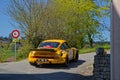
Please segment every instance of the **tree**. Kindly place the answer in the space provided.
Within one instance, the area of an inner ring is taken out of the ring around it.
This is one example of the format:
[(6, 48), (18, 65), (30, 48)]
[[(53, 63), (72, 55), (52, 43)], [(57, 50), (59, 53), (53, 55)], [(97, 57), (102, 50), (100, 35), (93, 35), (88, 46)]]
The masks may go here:
[[(106, 28), (107, 30), (109, 26), (107, 26), (103, 23), (100, 22), (103, 21), (104, 18), (109, 16), (110, 14), (110, 0), (91, 0), (93, 4), (91, 5), (93, 5), (90, 9), (89, 11), (88, 9), (87, 15), (86, 13), (84, 18), (86, 21), (87, 22), (83, 24), (86, 24), (86, 29), (87, 29), (86, 33), (88, 42), (91, 48), (92, 46), (93, 48), (94, 37), (96, 37), (96, 35), (102, 35), (102, 32), (106, 30)], [(104, 5), (99, 4), (101, 3)], [(103, 38), (102, 36), (101, 38)]]
[(102, 9), (101, 7), (96, 4), (94, 0), (54, 0), (46, 0), (48, 1), (44, 3), (44, 0), (12, 0), (11, 3), (11, 4), (8, 10), (9, 15), (15, 20), (18, 25), (18, 26), (27, 38), (31, 44), (32, 43), (36, 48), (40, 40), (47, 39), (64, 39), (68, 41), (71, 46), (74, 46), (80, 48), (84, 47), (86, 41), (88, 41), (91, 47), (92, 47), (93, 40), (94, 35), (98, 34), (99, 31), (97, 30), (100, 28), (98, 19), (104, 13), (101, 13)]
[[(110, 32), (110, 22), (111, 8), (111, 0), (95, 0), (93, 1), (97, 4), (95, 5), (98, 5), (98, 9), (100, 10), (101, 18), (98, 18), (99, 23), (100, 25), (99, 24), (100, 28), (99, 26), (98, 31), (102, 31), (99, 33), (103, 34), (105, 32)], [(101, 34), (100, 36), (102, 36)], [(98, 36), (98, 38), (99, 38), (99, 37)]]
[(37, 41), (42, 39), (41, 34), (39, 31), (39, 30), (41, 26), (41, 21), (42, 13), (44, 6), (43, 0), (11, 0), (11, 3), (9, 8), (8, 9), (8, 13), (13, 20), (18, 24), (18, 26), (27, 38), (29, 41), (30, 42), (36, 47), (37, 46), (39, 41)]
[[(85, 39), (87, 39), (87, 40), (92, 48), (93, 40), (93, 36), (97, 34), (98, 34), (98, 30), (97, 30), (99, 27), (99, 20), (98, 22), (97, 18), (101, 17), (101, 13), (100, 15), (101, 10), (100, 10), (98, 5), (96, 5), (96, 3), (92, 0), (86, 0), (88, 1), (80, 0), (68, 0), (70, 1), (66, 0), (53, 0), (57, 5), (57, 6), (59, 5), (60, 7), (59, 12), (61, 12), (62, 16), (65, 16), (63, 17), (67, 20), (64, 22), (66, 22), (64, 26), (66, 26), (66, 32), (67, 30), (66, 34), (68, 35), (68, 33), (70, 37), (71, 36), (71, 38), (69, 37), (68, 39), (70, 40), (69, 43), (70, 41), (74, 42), (75, 46), (77, 44), (79, 45), (76, 47), (81, 46), (81, 48), (83, 47), (85, 43)], [(85, 37), (89, 37), (87, 38)]]

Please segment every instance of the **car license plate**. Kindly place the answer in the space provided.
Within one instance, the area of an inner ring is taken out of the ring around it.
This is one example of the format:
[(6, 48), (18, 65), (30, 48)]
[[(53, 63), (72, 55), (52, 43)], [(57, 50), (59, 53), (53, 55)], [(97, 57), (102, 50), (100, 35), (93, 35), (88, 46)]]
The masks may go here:
[(40, 59), (37, 61), (43, 62), (47, 62), (49, 60), (45, 59)]

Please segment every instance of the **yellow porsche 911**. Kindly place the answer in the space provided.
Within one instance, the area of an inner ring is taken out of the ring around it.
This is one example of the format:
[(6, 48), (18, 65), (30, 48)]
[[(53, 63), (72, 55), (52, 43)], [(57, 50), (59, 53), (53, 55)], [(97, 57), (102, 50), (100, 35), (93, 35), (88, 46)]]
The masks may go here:
[(46, 41), (42, 41), (38, 47), (37, 49), (32, 49), (29, 54), (28, 60), (30, 64), (34, 66), (38, 66), (44, 64), (65, 64), (63, 65), (68, 66), (69, 62), (70, 61), (72, 60), (76, 62), (78, 61), (78, 50), (75, 48), (70, 48), (65, 40), (44, 40)]

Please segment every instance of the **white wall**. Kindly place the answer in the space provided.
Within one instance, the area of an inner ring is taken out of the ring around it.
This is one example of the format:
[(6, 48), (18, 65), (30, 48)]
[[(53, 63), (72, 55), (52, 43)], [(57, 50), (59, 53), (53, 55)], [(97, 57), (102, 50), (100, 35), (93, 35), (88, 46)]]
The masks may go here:
[(120, 80), (120, 0), (112, 0), (112, 9), (111, 24), (111, 80)]

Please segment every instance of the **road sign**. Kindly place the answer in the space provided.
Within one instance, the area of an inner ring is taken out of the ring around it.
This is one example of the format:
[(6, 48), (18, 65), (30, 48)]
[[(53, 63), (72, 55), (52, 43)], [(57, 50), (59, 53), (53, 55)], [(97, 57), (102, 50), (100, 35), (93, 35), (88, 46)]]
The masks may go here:
[(12, 33), (12, 37), (14, 38), (18, 38), (20, 36), (20, 32), (17, 30), (13, 30)]
[(19, 35), (20, 37), (20, 32), (17, 30), (13, 30), (11, 34), (14, 42), (15, 42), (15, 55), (14, 58), (16, 62), (16, 43), (18, 39)]
[(17, 38), (13, 38), (12, 42), (19, 42), (19, 39)]

